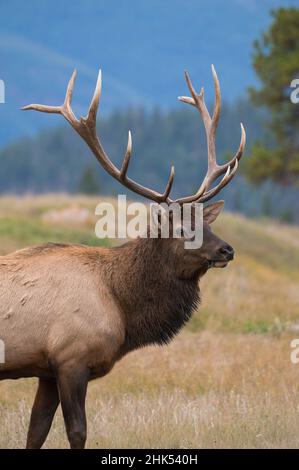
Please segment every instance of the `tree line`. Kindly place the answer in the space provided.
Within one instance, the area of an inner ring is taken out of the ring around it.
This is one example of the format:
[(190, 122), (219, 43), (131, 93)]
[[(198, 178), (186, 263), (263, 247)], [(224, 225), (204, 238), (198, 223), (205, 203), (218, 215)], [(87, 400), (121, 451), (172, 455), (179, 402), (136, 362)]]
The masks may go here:
[[(298, 208), (299, 158), (299, 104), (292, 103), (290, 99), (291, 90), (290, 83), (295, 77), (299, 78), (299, 9), (289, 8), (272, 11), (272, 22), (269, 28), (253, 45), (252, 60), (253, 66), (260, 80), (260, 86), (249, 90), (248, 98), (229, 104), (223, 103), (217, 138), (217, 150), (219, 162), (231, 157), (238, 145), (240, 136), (240, 121), (244, 123), (247, 135), (246, 151), (241, 164), (241, 175), (235, 181), (234, 187), (226, 195), (229, 208), (253, 215), (263, 214), (276, 216), (290, 221), (299, 219)], [(174, 163), (176, 171), (173, 196), (179, 196), (193, 192), (198, 185), (206, 170), (206, 143), (202, 125), (198, 115), (193, 109), (179, 108), (168, 111), (139, 109), (114, 112), (108, 116), (100, 118), (98, 132), (107, 152), (115, 164), (119, 165), (124, 155), (128, 129), (133, 133), (133, 154), (130, 166), (130, 175), (141, 184), (162, 190), (168, 177), (170, 165)], [(126, 191), (102, 170), (90, 152), (73, 130), (65, 125), (41, 132), (33, 138), (25, 138), (10, 145), (1, 151), (0, 193), (8, 193), (63, 191), (93, 194), (115, 194)], [(288, 186), (287, 194), (284, 186)]]

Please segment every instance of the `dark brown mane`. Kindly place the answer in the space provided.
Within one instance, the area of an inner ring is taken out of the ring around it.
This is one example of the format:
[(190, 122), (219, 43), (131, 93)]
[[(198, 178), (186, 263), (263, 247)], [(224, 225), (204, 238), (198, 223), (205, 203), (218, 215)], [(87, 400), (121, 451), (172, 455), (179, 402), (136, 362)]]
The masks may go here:
[(154, 239), (139, 239), (123, 245), (121, 250), (117, 249), (109, 250), (109, 257), (105, 259), (106, 278), (113, 293), (125, 315), (126, 333), (126, 340), (123, 350), (124, 352), (150, 344), (163, 344), (168, 343), (190, 318), (193, 312), (198, 306), (200, 301), (199, 280), (198, 275), (188, 280), (179, 278), (176, 269), (175, 255), (169, 247), (168, 240)]

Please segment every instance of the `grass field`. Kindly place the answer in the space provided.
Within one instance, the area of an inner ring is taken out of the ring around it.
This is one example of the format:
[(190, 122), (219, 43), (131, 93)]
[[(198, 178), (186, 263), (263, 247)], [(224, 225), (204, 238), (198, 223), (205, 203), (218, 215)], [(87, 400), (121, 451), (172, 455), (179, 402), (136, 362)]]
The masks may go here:
[[(239, 216), (224, 213), (214, 227), (215, 231), (236, 248), (236, 259), (227, 269), (210, 271), (201, 283), (203, 300), (200, 308), (186, 328), (167, 348), (151, 347), (131, 353), (119, 363), (109, 375), (90, 384), (87, 403), (89, 429), (87, 447), (122, 448), (139, 447), (166, 448), (221, 448), (225, 447), (248, 448), (299, 447), (299, 366), (290, 362), (290, 341), (299, 336), (299, 229), (281, 225), (266, 220), (252, 221)], [(99, 200), (85, 197), (45, 196), (36, 198), (0, 198), (0, 254), (25, 246), (46, 241), (61, 241), (100, 244), (94, 235), (94, 208)], [(0, 448), (15, 448), (24, 446), (31, 405), (34, 395), (36, 380), (0, 381)], [(45, 447), (67, 447), (60, 409)], [(68, 210), (72, 213), (87, 208), (90, 214), (79, 224), (72, 220)]]

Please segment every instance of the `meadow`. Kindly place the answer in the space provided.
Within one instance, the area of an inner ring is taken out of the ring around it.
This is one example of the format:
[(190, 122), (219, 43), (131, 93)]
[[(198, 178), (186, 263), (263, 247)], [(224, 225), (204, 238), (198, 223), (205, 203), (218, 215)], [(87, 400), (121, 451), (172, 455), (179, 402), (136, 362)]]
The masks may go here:
[[(266, 219), (250, 220), (239, 215), (224, 213), (214, 225), (214, 230), (235, 248), (236, 258), (226, 269), (210, 270), (201, 283), (202, 304), (188, 325), (168, 347), (148, 347), (130, 354), (117, 364), (111, 373), (89, 385), (87, 407), (89, 429), (87, 447), (109, 448), (256, 448), (299, 447), (299, 365), (292, 364), (290, 341), (299, 336), (299, 228), (280, 224)], [(102, 243), (94, 235), (95, 216), (94, 209), (99, 199), (80, 196), (49, 195), (36, 197), (0, 197), (0, 255), (19, 248), (47, 241), (84, 243), (95, 245)], [(24, 448), (31, 406), (36, 386), (36, 379), (0, 382), (0, 448)], [(60, 408), (45, 447), (68, 448)]]

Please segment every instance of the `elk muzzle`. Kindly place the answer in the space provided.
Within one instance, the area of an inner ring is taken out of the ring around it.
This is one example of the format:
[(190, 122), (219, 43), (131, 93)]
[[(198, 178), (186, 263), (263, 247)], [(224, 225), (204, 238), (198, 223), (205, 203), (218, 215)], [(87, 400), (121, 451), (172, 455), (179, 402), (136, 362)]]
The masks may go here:
[(214, 259), (210, 260), (209, 263), (209, 267), (221, 268), (225, 267), (228, 263), (229, 261), (233, 260), (234, 256), (234, 250), (229, 244), (225, 243), (223, 243), (216, 253)]

